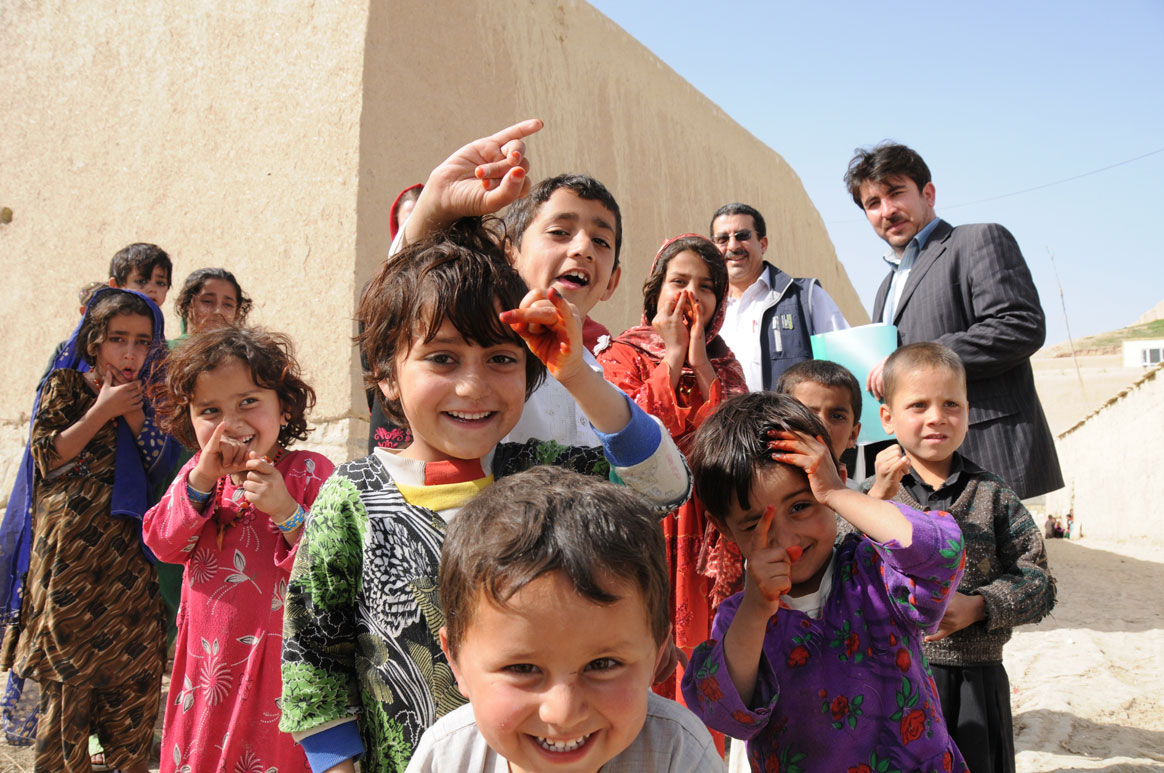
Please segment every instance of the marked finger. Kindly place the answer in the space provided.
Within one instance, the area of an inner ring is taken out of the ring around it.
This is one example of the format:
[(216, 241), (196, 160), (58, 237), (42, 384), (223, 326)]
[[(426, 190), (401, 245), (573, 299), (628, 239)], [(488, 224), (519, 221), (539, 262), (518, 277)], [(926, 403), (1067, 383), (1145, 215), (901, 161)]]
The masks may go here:
[(799, 560), (803, 553), (803, 548), (798, 545), (791, 545), (785, 549), (790, 563), (795, 563)]
[(770, 530), (775, 514), (775, 505), (769, 505), (765, 510), (756, 527), (756, 543), (760, 549), (767, 549), (770, 545)]
[(529, 136), (541, 130), (544, 126), (544, 122), (540, 119), (533, 118), (521, 121), (497, 132), (488, 138), (494, 142), (500, 147), (504, 148), (504, 146), (514, 140), (519, 140)]

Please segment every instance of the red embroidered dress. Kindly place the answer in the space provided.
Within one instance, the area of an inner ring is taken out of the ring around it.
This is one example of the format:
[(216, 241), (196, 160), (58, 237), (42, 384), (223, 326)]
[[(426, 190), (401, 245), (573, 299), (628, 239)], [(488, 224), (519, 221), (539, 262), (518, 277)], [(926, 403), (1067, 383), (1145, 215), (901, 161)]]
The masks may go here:
[[(164, 722), (161, 770), (177, 773), (211, 771), (310, 771), (305, 754), (289, 734), (279, 732), (283, 612), (288, 580), (297, 546), (290, 546), (265, 513), (252, 507), (240, 507), (244, 490), (226, 478), (218, 501), (212, 499), (201, 513), (193, 507), (186, 493), (187, 475), (200, 458), (197, 454), (183, 468), (160, 502), (144, 516), (144, 539), (160, 560), (185, 565), (174, 662)], [(318, 453), (294, 450), (275, 463), (292, 498), (308, 509), (333, 469), (331, 462)]]

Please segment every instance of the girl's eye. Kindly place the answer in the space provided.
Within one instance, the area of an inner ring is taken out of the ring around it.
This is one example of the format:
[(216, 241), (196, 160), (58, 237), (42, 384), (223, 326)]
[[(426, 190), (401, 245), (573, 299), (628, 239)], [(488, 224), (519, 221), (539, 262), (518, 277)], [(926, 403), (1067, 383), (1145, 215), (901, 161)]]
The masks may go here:
[(622, 666), (621, 662), (613, 658), (607, 657), (593, 660), (587, 666), (587, 670), (594, 671), (607, 671)]
[(203, 409), (199, 412), (199, 416), (207, 417), (212, 416), (218, 412), (216, 408), (208, 407)]
[(518, 358), (510, 354), (496, 354), (491, 357), (491, 361), (495, 364), (506, 365), (518, 363)]
[(241, 402), (241, 406), (247, 406), (255, 404), (258, 402), (258, 398), (254, 397), (245, 397)]
[(446, 365), (450, 364), (454, 361), (450, 355), (441, 353), (430, 354), (425, 358), (428, 362), (439, 365)]
[(811, 503), (802, 501), (793, 503), (790, 509), (790, 513), (795, 514), (803, 513), (811, 508)]

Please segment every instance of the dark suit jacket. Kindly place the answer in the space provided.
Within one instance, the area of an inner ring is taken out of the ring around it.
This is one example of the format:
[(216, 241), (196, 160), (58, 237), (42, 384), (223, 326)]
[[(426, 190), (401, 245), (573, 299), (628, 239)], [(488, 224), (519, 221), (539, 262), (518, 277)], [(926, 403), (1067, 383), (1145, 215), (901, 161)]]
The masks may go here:
[[(961, 358), (966, 368), (970, 427), (961, 452), (982, 467), (999, 475), (1024, 499), (1064, 486), (1054, 443), (1035, 389), (1029, 358), (1045, 341), (1045, 318), (1029, 269), (1013, 236), (999, 224), (979, 224), (954, 227), (940, 220), (918, 257), (904, 287), (893, 318), (902, 345), (920, 341), (936, 341), (953, 349)], [(874, 303), (873, 320), (881, 320), (892, 273), (881, 284)]]

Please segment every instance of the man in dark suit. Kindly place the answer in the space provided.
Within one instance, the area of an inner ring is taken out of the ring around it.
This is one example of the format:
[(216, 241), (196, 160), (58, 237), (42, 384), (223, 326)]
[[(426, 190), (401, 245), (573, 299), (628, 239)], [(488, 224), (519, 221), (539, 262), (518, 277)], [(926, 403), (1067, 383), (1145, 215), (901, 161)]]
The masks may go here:
[[(1053, 440), (1035, 389), (1030, 357), (1045, 340), (1045, 319), (1032, 277), (1014, 237), (998, 223), (952, 226), (934, 214), (935, 189), (927, 165), (916, 152), (901, 144), (883, 143), (870, 150), (858, 149), (844, 178), (855, 203), (860, 206), (877, 234), (893, 248), (885, 258), (892, 268), (877, 292), (872, 321), (896, 324), (901, 345), (922, 341), (937, 341), (958, 353), (966, 368), (970, 427), (961, 452), (980, 466), (1001, 476), (1022, 498), (1033, 497), (1064, 486)], [(867, 387), (880, 400), (882, 396), (881, 363), (869, 375)]]

